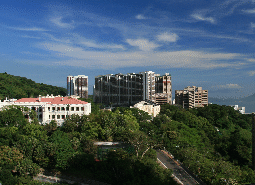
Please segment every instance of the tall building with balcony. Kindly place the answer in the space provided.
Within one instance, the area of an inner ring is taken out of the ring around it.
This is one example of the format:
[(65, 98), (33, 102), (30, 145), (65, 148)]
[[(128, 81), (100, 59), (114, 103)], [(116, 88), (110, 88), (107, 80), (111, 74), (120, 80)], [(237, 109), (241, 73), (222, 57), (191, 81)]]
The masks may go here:
[(170, 77), (169, 73), (165, 73), (165, 75), (161, 76), (157, 74), (155, 74), (155, 100), (157, 104), (161, 105), (166, 103), (171, 104), (172, 104), (172, 90), (171, 75)]
[(80, 75), (76, 76), (68, 76), (67, 79), (67, 96), (76, 95), (80, 97), (81, 98), (88, 98), (88, 76), (83, 75)]
[[(171, 85), (171, 76), (168, 74), (161, 76), (151, 71), (145, 71), (147, 72), (133, 73), (129, 73), (125, 75), (123, 74), (115, 74), (102, 75), (95, 77), (95, 83), (94, 90), (93, 94), (94, 102), (102, 104), (108, 106), (130, 106), (135, 104), (143, 100), (149, 100), (155, 103), (163, 104), (164, 103), (171, 103), (171, 94), (172, 90)], [(165, 79), (165, 81), (162, 80)]]
[(188, 86), (183, 90), (176, 90), (175, 93), (175, 104), (177, 104), (181, 106), (186, 109), (190, 108), (199, 107), (203, 107), (206, 105), (208, 105), (208, 90), (202, 90), (202, 87), (191, 86), (193, 87)]

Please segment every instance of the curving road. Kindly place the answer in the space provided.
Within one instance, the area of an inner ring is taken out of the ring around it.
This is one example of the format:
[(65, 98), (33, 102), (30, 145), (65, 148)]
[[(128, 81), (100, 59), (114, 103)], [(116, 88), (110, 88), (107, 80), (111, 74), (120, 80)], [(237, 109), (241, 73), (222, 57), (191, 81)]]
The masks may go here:
[(176, 178), (179, 183), (185, 185), (190, 185), (203, 184), (198, 182), (182, 168), (181, 165), (168, 154), (167, 153), (160, 150), (158, 150), (157, 153), (157, 157), (160, 162), (167, 168), (171, 169), (173, 172), (173, 174)]

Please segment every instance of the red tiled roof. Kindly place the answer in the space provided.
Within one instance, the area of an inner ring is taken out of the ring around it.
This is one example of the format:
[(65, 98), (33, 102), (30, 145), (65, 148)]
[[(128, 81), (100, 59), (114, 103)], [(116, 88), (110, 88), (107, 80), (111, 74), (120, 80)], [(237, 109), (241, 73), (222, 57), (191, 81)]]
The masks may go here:
[[(54, 98), (41, 98), (41, 101), (40, 102), (48, 102), (50, 104), (86, 104), (89, 102), (82, 101), (74, 98), (68, 97), (56, 97)], [(21, 99), (20, 99), (14, 102), (39, 102), (39, 99), (40, 98), (23, 98)]]

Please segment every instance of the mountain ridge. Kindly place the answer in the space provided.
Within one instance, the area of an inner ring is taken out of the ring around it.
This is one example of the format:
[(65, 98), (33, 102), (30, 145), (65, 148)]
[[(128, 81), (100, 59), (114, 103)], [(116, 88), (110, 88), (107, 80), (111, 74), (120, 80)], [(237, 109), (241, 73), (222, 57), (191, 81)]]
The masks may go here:
[(240, 107), (245, 107), (245, 111), (246, 113), (250, 113), (255, 112), (255, 93), (251, 95), (246, 97), (236, 99), (232, 98), (222, 98), (208, 97), (208, 99), (209, 103), (223, 105), (228, 105), (226, 106), (234, 105), (238, 105)]

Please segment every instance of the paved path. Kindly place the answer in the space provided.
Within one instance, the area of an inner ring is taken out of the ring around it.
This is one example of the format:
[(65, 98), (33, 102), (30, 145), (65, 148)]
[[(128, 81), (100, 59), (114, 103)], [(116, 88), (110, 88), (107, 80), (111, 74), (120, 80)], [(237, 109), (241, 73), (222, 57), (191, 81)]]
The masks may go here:
[(34, 176), (34, 180), (37, 180), (41, 182), (58, 183), (66, 183), (73, 184), (75, 183), (81, 185), (108, 185), (107, 183), (103, 183), (98, 181), (85, 179), (81, 178), (74, 177), (70, 176), (52, 176), (40, 174), (38, 174), (35, 178)]
[(167, 168), (172, 169), (174, 178), (176, 179), (179, 184), (188, 185), (204, 184), (198, 182), (189, 174), (185, 171), (177, 161), (173, 159), (173, 157), (166, 152), (158, 150), (157, 153), (157, 157), (160, 162)]

